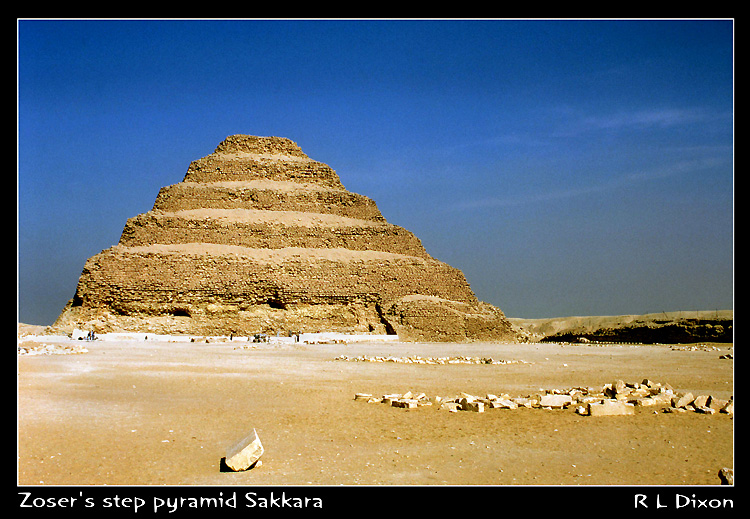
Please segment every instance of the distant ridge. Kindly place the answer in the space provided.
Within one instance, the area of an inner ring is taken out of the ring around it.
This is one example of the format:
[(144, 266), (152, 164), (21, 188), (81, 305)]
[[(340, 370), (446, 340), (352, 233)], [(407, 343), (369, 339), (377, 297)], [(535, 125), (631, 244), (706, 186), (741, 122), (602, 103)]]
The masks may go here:
[(733, 342), (733, 310), (711, 310), (709, 311), (688, 311), (666, 312), (635, 315), (600, 316), (576, 316), (534, 319), (508, 318), (515, 328), (532, 340), (538, 341), (543, 340), (549, 341), (574, 342), (582, 338), (593, 341), (612, 342), (649, 342), (672, 343), (699, 342)]

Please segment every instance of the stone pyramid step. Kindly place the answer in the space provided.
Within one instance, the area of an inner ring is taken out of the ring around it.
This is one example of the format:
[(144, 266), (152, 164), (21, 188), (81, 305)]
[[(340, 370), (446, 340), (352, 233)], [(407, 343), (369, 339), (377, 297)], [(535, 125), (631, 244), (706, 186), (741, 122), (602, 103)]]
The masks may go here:
[(241, 181), (259, 179), (316, 183), (329, 188), (344, 189), (336, 172), (329, 166), (311, 159), (301, 151), (297, 145), (288, 139), (268, 138), (249, 136), (232, 136), (221, 143), (213, 153), (191, 163), (183, 181), (190, 182)]
[(98, 333), (118, 331), (161, 333), (252, 335), (290, 330), (300, 332), (397, 333), (402, 340), (490, 340), (515, 337), (509, 322), (497, 307), (478, 301), (462, 271), (431, 257), (414, 234), (385, 220), (372, 199), (345, 190), (333, 168), (309, 158), (292, 140), (282, 138), (233, 135), (222, 141), (211, 154), (190, 164), (182, 182), (160, 189), (152, 210), (127, 220), (118, 244), (86, 260), (75, 294), (53, 326), (53, 330), (91, 329)]
[(361, 220), (334, 215), (291, 211), (270, 211), (239, 209), (198, 209), (173, 212), (150, 211), (129, 219), (126, 224), (119, 243), (128, 246), (156, 244), (203, 243), (236, 245), (246, 247), (279, 249), (289, 247), (332, 248), (345, 248), (353, 250), (378, 250), (423, 257), (427, 254), (419, 239), (406, 229), (381, 221)]
[[(193, 330), (214, 334), (226, 331), (226, 314), (263, 308), (270, 312), (322, 305), (348, 315), (359, 312), (371, 316), (363, 322), (371, 329), (382, 327), (383, 302), (395, 300), (416, 292), (448, 300), (473, 304), (478, 303), (464, 276), (459, 270), (437, 260), (377, 251), (353, 251), (346, 249), (318, 249), (304, 248), (264, 249), (227, 245), (198, 244), (158, 245), (128, 247), (117, 245), (94, 256), (86, 262), (71, 308), (74, 312), (93, 310), (123, 316), (181, 316), (195, 318)], [(249, 334), (259, 331), (258, 323), (251, 320), (231, 330), (236, 334)], [(351, 328), (339, 329), (335, 322), (330, 322), (327, 331), (345, 331)]]
[(367, 197), (344, 190), (327, 188), (315, 183), (299, 183), (288, 181), (252, 180), (248, 181), (183, 182), (161, 188), (155, 202), (153, 210), (174, 211), (209, 208), (224, 209), (250, 209), (274, 211), (279, 210), (297, 211), (339, 215), (354, 218), (380, 221), (384, 220), (374, 201)]

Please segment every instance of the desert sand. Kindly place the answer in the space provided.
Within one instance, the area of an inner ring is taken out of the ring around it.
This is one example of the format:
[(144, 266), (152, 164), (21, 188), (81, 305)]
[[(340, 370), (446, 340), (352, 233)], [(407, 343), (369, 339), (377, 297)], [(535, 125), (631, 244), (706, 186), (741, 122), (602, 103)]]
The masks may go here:
[[(170, 343), (162, 338), (82, 341), (38, 336), (36, 342), (82, 345), (87, 352), (61, 355), (18, 355), (17, 364), (18, 485), (32, 485), (273, 485), (500, 485), (719, 485), (718, 470), (734, 466), (733, 414), (666, 413), (654, 407), (636, 407), (634, 416), (580, 416), (572, 409), (489, 409), (482, 413), (444, 411), (435, 405), (406, 410), (353, 399), (356, 393), (379, 395), (411, 391), (433, 396), (498, 393), (520, 396), (544, 389), (598, 386), (616, 381), (639, 382), (646, 378), (671, 385), (677, 391), (726, 398), (734, 396), (733, 360), (719, 357), (733, 351), (730, 343), (691, 348), (662, 345), (622, 345), (483, 343), (472, 344), (363, 342), (344, 344), (269, 343), (249, 344), (246, 339)], [(447, 356), (464, 355), (523, 362), (499, 364), (460, 364), (438, 365), (335, 361), (340, 355)], [(261, 465), (243, 472), (222, 471), (221, 461), (229, 447), (255, 429), (265, 449)]]

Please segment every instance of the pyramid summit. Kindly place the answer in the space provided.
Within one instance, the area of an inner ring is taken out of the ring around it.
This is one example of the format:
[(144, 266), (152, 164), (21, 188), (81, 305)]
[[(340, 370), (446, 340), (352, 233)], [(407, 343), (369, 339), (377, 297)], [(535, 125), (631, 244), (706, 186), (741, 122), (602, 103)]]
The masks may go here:
[(309, 158), (296, 143), (287, 138), (277, 137), (267, 137), (237, 134), (229, 136), (217, 146), (215, 153), (242, 153), (259, 154), (282, 155), (307, 159)]
[(461, 271), (431, 257), (416, 236), (404, 228), (388, 223), (371, 198), (347, 191), (333, 169), (308, 157), (295, 142), (285, 138), (232, 135), (219, 144), (213, 153), (191, 163), (182, 181), (161, 189), (151, 210), (127, 220), (118, 244), (86, 260), (76, 291), (52, 327), (61, 332), (79, 328), (98, 332), (142, 332), (162, 334), (237, 335), (325, 332), (397, 334), (402, 341), (429, 341), (513, 340), (515, 334), (501, 310), (477, 299)]

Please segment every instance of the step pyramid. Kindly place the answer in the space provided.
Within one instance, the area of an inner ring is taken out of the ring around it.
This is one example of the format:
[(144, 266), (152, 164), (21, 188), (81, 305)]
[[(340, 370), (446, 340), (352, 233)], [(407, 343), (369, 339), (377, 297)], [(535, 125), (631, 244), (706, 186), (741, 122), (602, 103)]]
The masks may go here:
[(182, 182), (161, 189), (151, 210), (127, 220), (118, 244), (86, 260), (75, 294), (52, 327), (58, 330), (85, 329), (99, 333), (116, 332), (248, 336), (260, 333), (279, 335), (318, 332), (397, 334), (402, 341), (512, 340), (511, 326), (500, 309), (477, 299), (462, 272), (430, 256), (414, 233), (387, 222), (372, 199), (346, 190), (333, 168), (309, 158), (294, 142), (286, 138), (233, 135), (221, 142), (212, 154), (191, 162)]

